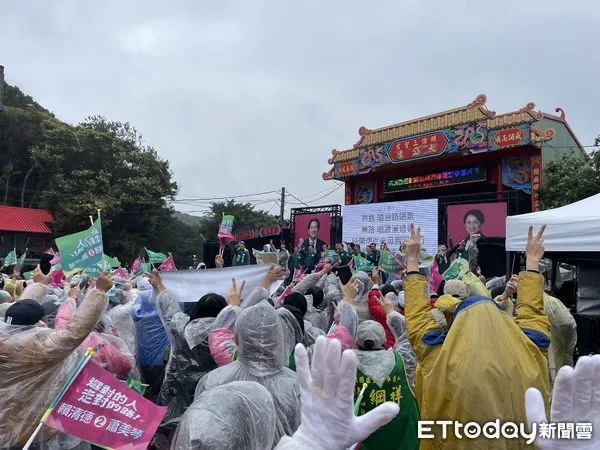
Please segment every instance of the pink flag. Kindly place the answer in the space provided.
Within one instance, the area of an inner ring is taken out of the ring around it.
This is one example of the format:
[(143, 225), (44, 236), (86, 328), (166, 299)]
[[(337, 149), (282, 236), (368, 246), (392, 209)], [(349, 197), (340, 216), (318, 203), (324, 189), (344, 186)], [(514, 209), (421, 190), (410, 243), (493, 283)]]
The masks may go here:
[(54, 256), (54, 257), (50, 262), (51, 266), (57, 265), (61, 263), (61, 260), (60, 253), (56, 253)]
[(115, 276), (121, 278), (126, 279), (128, 278), (128, 274), (126, 270), (123, 268), (119, 268), (113, 272), (111, 273)]
[(232, 233), (223, 228), (220, 228), (218, 234), (218, 238), (220, 245), (221, 248), (223, 248), (228, 244), (235, 241), (235, 238), (232, 234)]
[(159, 268), (159, 271), (175, 271), (177, 270), (172, 255), (169, 254), (169, 256)]
[(307, 276), (305, 271), (300, 267), (294, 270), (293, 278), (293, 282), (294, 281), (298, 283), (302, 281)]
[(293, 290), (289, 287), (286, 288), (286, 289), (279, 298), (279, 301), (282, 306), (283, 304), (285, 299), (292, 294)]
[(443, 280), (442, 276), (439, 272), (439, 266), (436, 260), (430, 270), (429, 285), (430, 293), (437, 293), (440, 285)]
[(144, 450), (148, 448), (158, 427), (168, 408), (157, 406), (128, 387), (124, 383), (102, 368), (92, 360), (83, 369), (67, 392), (55, 407), (46, 424), (53, 429), (100, 446), (113, 449)]
[(136, 273), (141, 270), (142, 264), (142, 258), (138, 256), (138, 258), (136, 258), (131, 267), (131, 271), (132, 273)]
[(58, 269), (60, 270), (55, 270), (50, 273), (50, 284), (53, 286), (58, 287), (62, 287), (63, 285), (64, 274), (62, 270)]
[(314, 271), (317, 272), (321, 271), (329, 262), (330, 261), (326, 258), (324, 257), (320, 259)]

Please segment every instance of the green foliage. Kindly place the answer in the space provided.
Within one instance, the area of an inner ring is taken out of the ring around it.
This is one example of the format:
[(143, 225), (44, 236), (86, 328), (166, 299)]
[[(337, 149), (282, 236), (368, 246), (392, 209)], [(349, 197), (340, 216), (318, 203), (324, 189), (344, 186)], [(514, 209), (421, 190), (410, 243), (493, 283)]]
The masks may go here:
[(40, 105), (30, 96), (23, 93), (18, 87), (9, 85), (4, 81), (4, 93), (3, 102), (5, 106), (9, 106), (26, 109), (34, 109), (40, 112), (51, 115), (51, 113)]
[(106, 254), (118, 256), (123, 263), (129, 263), (143, 251), (144, 246), (160, 252), (172, 252), (176, 263), (181, 268), (186, 268), (202, 258), (204, 239), (215, 241), (223, 211), (237, 218), (233, 230), (243, 231), (276, 224), (275, 217), (261, 211), (255, 211), (253, 205), (233, 201), (212, 203), (210, 215), (200, 218), (185, 215), (175, 216), (170, 204), (178, 189), (167, 161), (161, 159), (153, 148), (145, 145), (140, 134), (131, 124), (111, 121), (99, 116), (93, 116), (75, 126), (60, 121), (17, 87), (5, 85), (5, 110), (0, 116), (0, 204), (47, 209), (53, 212), (55, 218), (54, 229), (55, 237), (73, 233), (89, 226), (89, 216), (102, 211), (103, 233)]
[[(564, 155), (561, 159), (548, 163), (544, 168), (544, 178), (543, 187), (540, 194), (543, 209), (550, 209), (560, 207), (600, 193), (600, 150), (590, 154), (590, 158), (586, 158), (578, 153)], [(600, 138), (596, 140), (596, 145), (600, 144)]]
[[(138, 132), (129, 123), (111, 122), (101, 117), (91, 117), (75, 127), (59, 121), (29, 97), (24, 95), (16, 88), (11, 88), (6, 99), (7, 108), (0, 118), (0, 203), (16, 206), (49, 209), (55, 216), (54, 231), (56, 236), (73, 233), (89, 225), (88, 215), (96, 215), (97, 210), (102, 210), (105, 245), (106, 253), (117, 255), (127, 261), (134, 258), (144, 246), (176, 252), (177, 248), (163, 249), (164, 242), (159, 241), (178, 223), (173, 217), (170, 203), (177, 191), (168, 162), (161, 159), (153, 148), (144, 145)], [(187, 229), (181, 232), (192, 233)]]
[(205, 221), (201, 226), (204, 235), (210, 240), (216, 240), (216, 238), (223, 214), (229, 214), (235, 217), (233, 233), (247, 231), (259, 228), (265, 226), (272, 226), (277, 224), (277, 218), (264, 211), (256, 211), (254, 205), (247, 203), (239, 203), (234, 200), (229, 200), (224, 202), (215, 202), (211, 203), (210, 212), (206, 217)]

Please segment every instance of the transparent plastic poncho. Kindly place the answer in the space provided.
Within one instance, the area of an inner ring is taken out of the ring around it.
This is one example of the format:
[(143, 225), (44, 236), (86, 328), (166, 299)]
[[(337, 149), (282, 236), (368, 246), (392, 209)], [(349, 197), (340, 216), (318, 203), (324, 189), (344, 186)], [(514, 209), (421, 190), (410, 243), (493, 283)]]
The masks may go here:
[[(22, 446), (34, 431), (42, 416), (65, 382), (77, 363), (83, 356), (84, 350), (81, 345), (96, 325), (109, 300), (101, 291), (91, 290), (66, 329), (58, 331), (43, 327), (12, 326), (0, 321), (0, 399), (0, 444), (6, 447)], [(50, 430), (45, 428), (39, 437), (38, 442), (46, 442), (56, 435)]]
[(236, 381), (207, 390), (198, 395), (182, 417), (171, 447), (180, 450), (242, 449), (249, 450), (265, 450), (272, 449), (276, 430), (275, 407), (271, 394), (259, 383), (247, 381)]
[(577, 326), (575, 320), (566, 306), (558, 299), (544, 293), (544, 311), (548, 316), (551, 326), (551, 342), (548, 351), (548, 358), (551, 380), (553, 382), (560, 367), (567, 365), (573, 367), (574, 363), (573, 358), (573, 354), (577, 341)]
[(273, 398), (276, 414), (276, 430), (273, 447), (284, 434), (292, 435), (300, 424), (300, 394), (296, 374), (285, 366), (283, 333), (280, 318), (272, 306), (266, 301), (262, 301), (256, 305), (246, 308), (239, 315), (236, 320), (234, 334), (238, 349), (237, 360), (225, 366), (219, 367), (202, 378), (198, 384), (195, 394), (195, 398), (208, 389), (235, 381), (254, 381), (264, 386)]

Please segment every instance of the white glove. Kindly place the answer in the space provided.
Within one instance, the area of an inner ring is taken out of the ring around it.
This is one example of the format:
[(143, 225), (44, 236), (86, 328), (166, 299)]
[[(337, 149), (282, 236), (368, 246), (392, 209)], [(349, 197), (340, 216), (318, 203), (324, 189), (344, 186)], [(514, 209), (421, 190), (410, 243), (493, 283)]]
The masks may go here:
[[(527, 419), (530, 425), (535, 422), (538, 426), (536, 444), (542, 450), (569, 449), (600, 449), (600, 355), (595, 355), (591, 357), (585, 356), (579, 359), (574, 369), (566, 365), (559, 370), (554, 386), (550, 423), (556, 424), (561, 423), (573, 424), (572, 439), (559, 439), (560, 433), (557, 429), (553, 430), (555, 439), (540, 438), (540, 424), (547, 423), (547, 419), (544, 401), (539, 390), (532, 388), (528, 389), (525, 396), (525, 403)], [(592, 424), (591, 439), (575, 439), (578, 435), (575, 423), (583, 423)]]
[(357, 358), (353, 350), (347, 350), (341, 355), (341, 342), (320, 336), (315, 343), (311, 369), (306, 350), (303, 345), (298, 344), (295, 349), (295, 358), (301, 394), (301, 425), (292, 438), (284, 437), (275, 450), (307, 449), (318, 450), (342, 450), (365, 439), (372, 433), (392, 420), (399, 412), (399, 406), (391, 402), (384, 403), (366, 414), (358, 417), (354, 416), (354, 392), (356, 380)]

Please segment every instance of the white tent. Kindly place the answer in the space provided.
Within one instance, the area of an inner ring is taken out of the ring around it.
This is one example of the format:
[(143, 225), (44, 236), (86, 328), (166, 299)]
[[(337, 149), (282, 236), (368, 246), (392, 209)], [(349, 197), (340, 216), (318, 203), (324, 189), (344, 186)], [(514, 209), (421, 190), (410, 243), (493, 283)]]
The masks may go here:
[(534, 213), (507, 217), (506, 224), (506, 251), (525, 251), (526, 247), (529, 226), (533, 225), (536, 232), (541, 225), (548, 225), (544, 234), (545, 248), (546, 252), (600, 252), (600, 194), (599, 194), (575, 203), (558, 208)]

